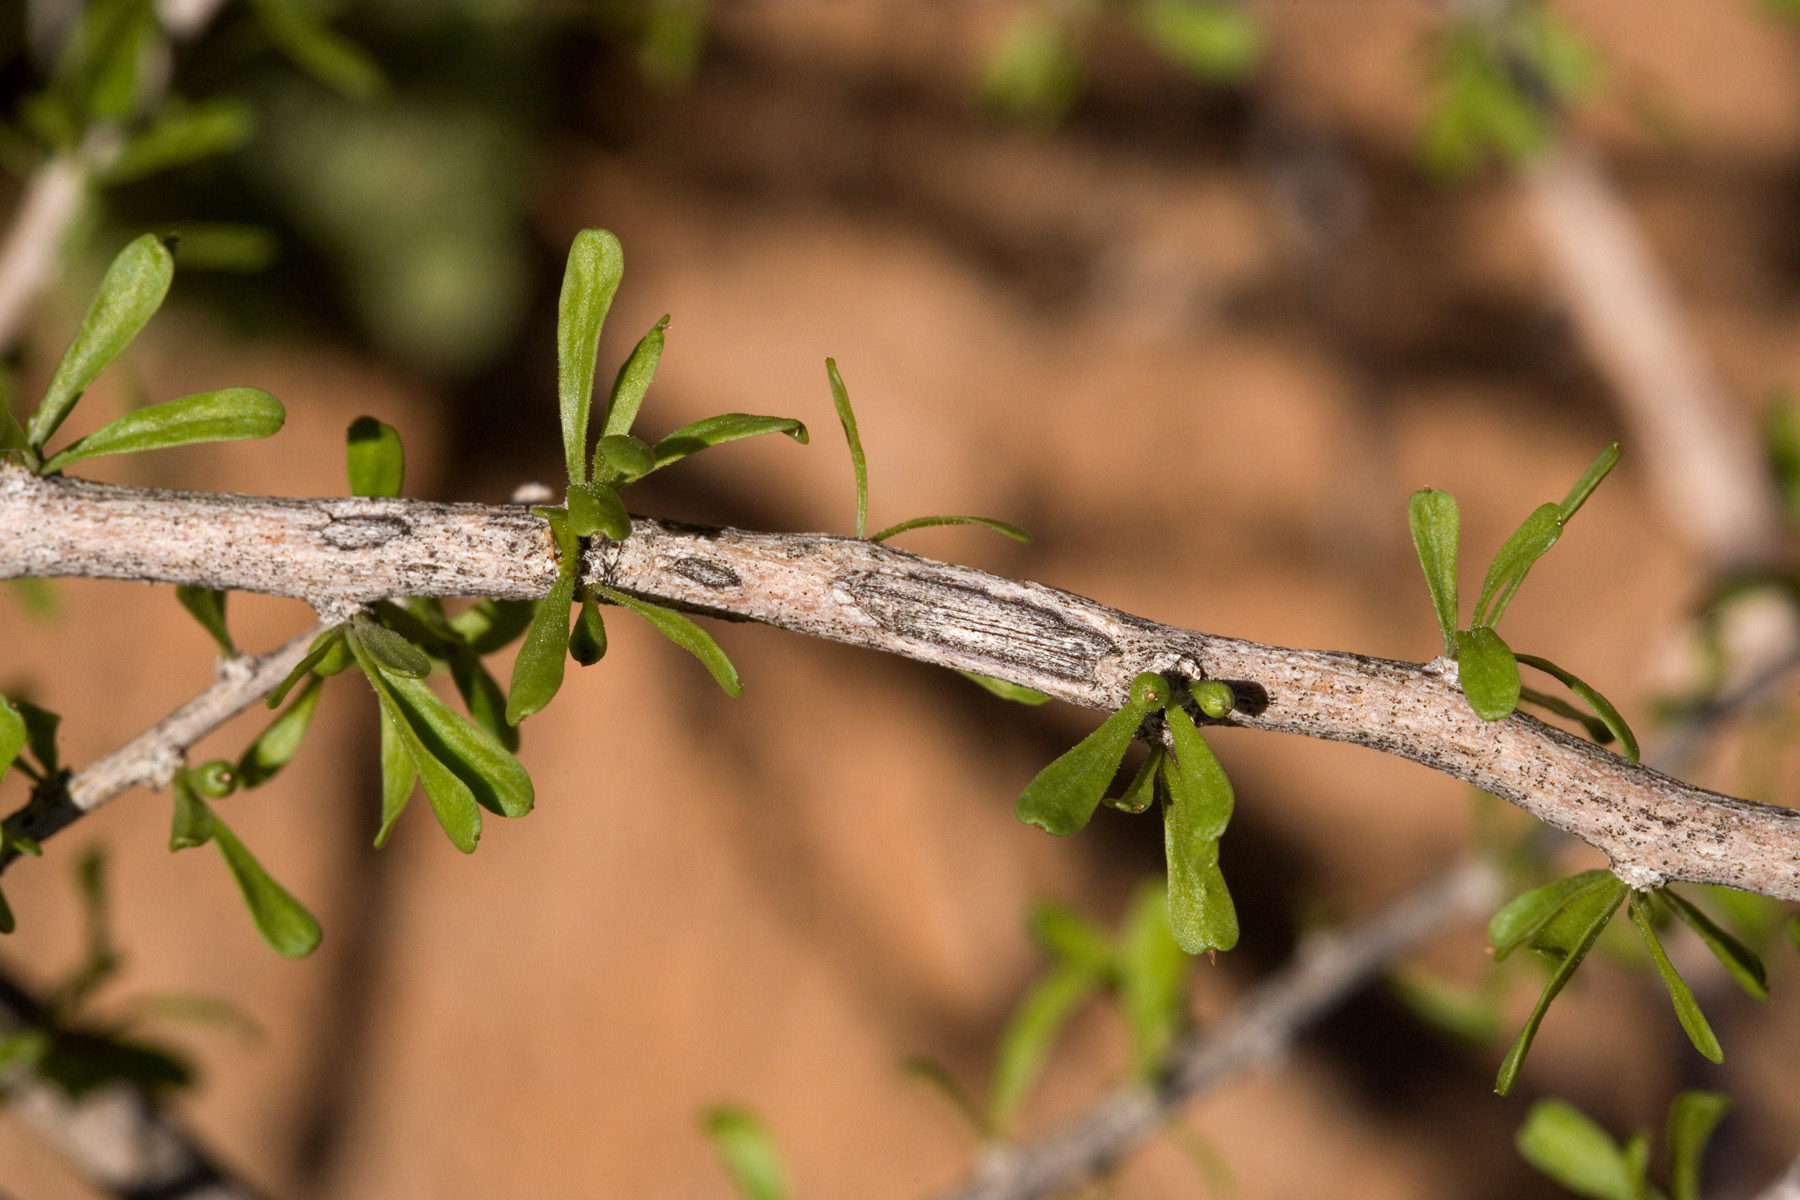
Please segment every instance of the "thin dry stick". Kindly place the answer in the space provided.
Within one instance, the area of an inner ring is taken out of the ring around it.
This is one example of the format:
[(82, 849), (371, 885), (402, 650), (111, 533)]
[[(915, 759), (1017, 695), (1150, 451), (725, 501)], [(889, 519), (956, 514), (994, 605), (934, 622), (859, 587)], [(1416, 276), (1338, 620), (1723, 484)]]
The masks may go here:
[[(94, 1187), (127, 1200), (255, 1200), (257, 1193), (219, 1168), (208, 1153), (151, 1096), (133, 1085), (111, 1084), (76, 1098), (19, 1065), (3, 1075), (8, 1108), (59, 1152)], [(0, 973), (0, 1034), (33, 1028), (40, 1021), (41, 1007), (14, 981)]]
[[(1478, 719), (1456, 685), (1455, 663), (1406, 664), (1339, 652), (1292, 650), (1163, 626), (1055, 589), (1013, 581), (854, 538), (698, 528), (639, 518), (626, 542), (598, 541), (588, 552), (584, 577), (665, 604), (731, 619), (760, 621), (789, 630), (1004, 679), (1089, 708), (1118, 709), (1137, 672), (1163, 671), (1232, 682), (1238, 701), (1228, 724), (1355, 743), (1411, 759), (1501, 796), (1604, 851), (1621, 879), (1640, 889), (1675, 880), (1723, 884), (1786, 899), (1800, 899), (1800, 812), (1731, 798), (1662, 775), (1520, 713), (1494, 723)], [(301, 598), (332, 622), (381, 597), (415, 595), (534, 598), (549, 591), (557, 566), (548, 525), (522, 508), (365, 499), (294, 500), (121, 488), (0, 468), (0, 577), (70, 575), (188, 584)]]
[(1485, 916), (1499, 898), (1499, 878), (1491, 865), (1470, 860), (1412, 892), (1366, 923), (1343, 934), (1318, 936), (1303, 944), (1291, 964), (1249, 994), (1233, 1013), (1211, 1028), (1190, 1036), (1172, 1052), (1158, 1087), (1131, 1086), (1117, 1091), (1082, 1116), (1030, 1142), (991, 1150), (969, 1181), (945, 1195), (944, 1200), (1032, 1200), (1068, 1189), (1107, 1171), (1129, 1151), (1161, 1130), (1184, 1104), (1251, 1069), (1280, 1061), (1304, 1029), (1386, 968), (1453, 924)]

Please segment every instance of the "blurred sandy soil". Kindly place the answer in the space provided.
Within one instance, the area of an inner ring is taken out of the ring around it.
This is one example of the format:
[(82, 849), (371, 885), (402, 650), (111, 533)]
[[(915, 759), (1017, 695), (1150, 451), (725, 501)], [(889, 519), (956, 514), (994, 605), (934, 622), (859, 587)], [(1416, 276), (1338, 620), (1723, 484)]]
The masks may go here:
[[(724, 5), (709, 63), (686, 93), (629, 109), (620, 138), (560, 146), (537, 213), (547, 245), (595, 223), (621, 233), (630, 269), (601, 356), (613, 364), (663, 311), (675, 317), (643, 424), (653, 433), (719, 410), (796, 414), (814, 426), (808, 449), (775, 439), (723, 449), (632, 494), (638, 510), (763, 528), (850, 530), (853, 495), (819, 360), (836, 356), (862, 414), (877, 525), (929, 512), (992, 513), (1033, 530), (1027, 549), (957, 529), (913, 534), (909, 548), (1047, 582), (1162, 621), (1275, 643), (1425, 659), (1437, 634), (1405, 533), (1406, 495), (1431, 483), (1462, 500), (1466, 554), (1482, 562), (1529, 507), (1560, 495), (1620, 422), (1570, 334), (1512, 190), (1502, 177), (1440, 188), (1411, 166), (1431, 5), (1368, 0), (1263, 3), (1276, 48), (1269, 76), (1249, 101), (1208, 100), (1126, 43), (1101, 47), (1094, 100), (1054, 137), (997, 129), (974, 114), (967, 83), (1003, 8), (792, 1)], [(1154, 824), (1106, 812), (1087, 836), (1056, 842), (1012, 820), (1017, 788), (1095, 722), (1085, 711), (1016, 709), (928, 669), (744, 626), (717, 630), (748, 682), (732, 703), (678, 652), (619, 616), (611, 653), (524, 731), (540, 811), (489, 830), (472, 859), (449, 848), (420, 799), (380, 857), (366, 848), (378, 806), (373, 703), (349, 676), (333, 682), (306, 750), (283, 778), (224, 812), (327, 927), (320, 953), (293, 964), (264, 951), (211, 852), (166, 854), (167, 799), (133, 793), (6, 879), (22, 928), (0, 951), (28, 978), (47, 981), (77, 950), (69, 868), (85, 845), (109, 849), (129, 974), (113, 995), (172, 989), (231, 999), (262, 1024), (263, 1041), (171, 1029), (205, 1067), (205, 1085), (183, 1108), (228, 1160), (279, 1196), (727, 1196), (695, 1115), (727, 1097), (755, 1106), (788, 1149), (802, 1197), (923, 1197), (961, 1174), (972, 1148), (953, 1115), (896, 1065), (923, 1051), (978, 1088), (998, 1029), (1039, 963), (1021, 928), (1033, 898), (1059, 896), (1111, 922), (1161, 858)], [(1241, 1198), (1557, 1195), (1518, 1163), (1509, 1139), (1533, 1095), (1565, 1093), (1619, 1130), (1654, 1124), (1677, 1086), (1723, 1086), (1743, 1108), (1719, 1146), (1719, 1196), (1747, 1194), (1800, 1145), (1792, 961), (1770, 1009), (1753, 1011), (1692, 960), (1731, 1061), (1715, 1070), (1687, 1050), (1653, 979), (1602, 965), (1557, 1006), (1512, 1100), (1487, 1093), (1499, 1049), (1459, 1049), (1377, 992), (1359, 998), (1286, 1066), (1209, 1097), (1190, 1118), (1230, 1164)], [(1800, 177), (1800, 42), (1745, 4), (1585, 0), (1567, 11), (1615, 57), (1618, 84), (1589, 120), (1746, 413), (1800, 368), (1794, 180)], [(342, 428), (372, 412), (406, 435), (410, 495), (489, 499), (558, 469), (547, 332), (543, 369), (452, 420), (446, 396), (334, 344), (234, 342), (204, 312), (174, 309), (136, 361), (150, 395), (253, 382), (283, 398), (291, 422), (274, 442), (95, 464), (103, 479), (305, 495), (340, 493)], [(1469, 827), (1465, 789), (1420, 768), (1353, 748), (1228, 733), (1216, 740), (1240, 794), (1226, 859), (1246, 922), (1245, 949), (1201, 970), (1195, 1011), (1212, 1015), (1287, 954), (1300, 927), (1364, 915), (1451, 859)], [(1665, 531), (1628, 456), (1507, 617), (1510, 641), (1579, 669), (1638, 721), (1678, 660), (1694, 567)], [(207, 682), (207, 642), (165, 589), (70, 582), (58, 618), (36, 624), (8, 597), (0, 681), (69, 714), (66, 756), (80, 764), (110, 749)], [(1124, 1046), (1111, 1013), (1080, 1020), (1028, 1113), (1031, 1129), (1075, 1112), (1121, 1073)], [(26, 1200), (87, 1195), (24, 1131), (0, 1116), (4, 1190)], [(1167, 1143), (1135, 1157), (1117, 1181), (1121, 1199), (1202, 1195), (1194, 1165)], [(296, 604), (234, 599), (240, 642), (268, 647), (307, 621)], [(1472, 928), (1432, 960), (1467, 975), (1482, 955)], [(1632, 104), (1675, 115), (1673, 145), (1653, 137)], [(250, 717), (212, 744), (234, 755), (258, 726)], [(91, 423), (126, 401), (117, 386), (85, 406)], [(1709, 765), (1708, 783), (1736, 786), (1734, 757)]]

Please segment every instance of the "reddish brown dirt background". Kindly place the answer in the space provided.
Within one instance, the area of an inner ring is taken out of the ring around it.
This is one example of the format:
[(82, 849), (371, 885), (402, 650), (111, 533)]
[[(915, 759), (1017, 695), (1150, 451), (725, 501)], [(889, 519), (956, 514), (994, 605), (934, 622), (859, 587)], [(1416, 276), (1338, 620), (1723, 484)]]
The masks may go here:
[[(630, 268), (601, 353), (612, 364), (661, 312), (675, 315), (643, 424), (654, 433), (726, 409), (802, 416), (814, 444), (741, 444), (632, 493), (638, 511), (763, 528), (849, 532), (853, 494), (820, 363), (836, 356), (862, 415), (877, 525), (932, 511), (994, 514), (1032, 529), (1030, 548), (961, 530), (919, 532), (908, 548), (1046, 582), (1164, 622), (1278, 643), (1425, 659), (1436, 630), (1405, 532), (1405, 497), (1427, 483), (1458, 494), (1469, 557), (1485, 558), (1530, 506), (1559, 495), (1621, 422), (1569, 327), (1507, 175), (1442, 186), (1414, 166), (1433, 4), (1396, 0), (1263, 2), (1274, 53), (1258, 87), (1232, 102), (1193, 88), (1126, 40), (1099, 48), (1093, 97), (1054, 135), (1001, 128), (978, 115), (969, 85), (1003, 6), (790, 1), (723, 4), (701, 74), (672, 98), (591, 94), (619, 133), (560, 147), (535, 211), (547, 246), (590, 224), (620, 233)], [(77, 951), (68, 868), (88, 844), (109, 849), (129, 970), (114, 996), (169, 989), (226, 998), (256, 1018), (262, 1040), (176, 1029), (206, 1074), (181, 1111), (248, 1178), (286, 1197), (728, 1196), (695, 1117), (721, 1098), (756, 1107), (788, 1150), (800, 1197), (923, 1198), (965, 1171), (973, 1146), (948, 1110), (896, 1066), (922, 1051), (978, 1087), (1004, 1017), (1040, 964), (1021, 923), (1033, 898), (1055, 895), (1110, 922), (1161, 856), (1153, 826), (1108, 812), (1086, 836), (1057, 842), (1012, 820), (1012, 797), (1039, 766), (1093, 726), (1085, 711), (1014, 709), (936, 671), (753, 627), (717, 627), (748, 685), (733, 703), (680, 653), (621, 617), (610, 654), (524, 731), (539, 811), (490, 829), (473, 858), (454, 853), (418, 801), (382, 854), (367, 849), (378, 803), (374, 711), (365, 687), (340, 677), (296, 766), (227, 814), (327, 928), (319, 954), (294, 964), (262, 949), (216, 860), (164, 852), (167, 798), (134, 792), (5, 880), (23, 927), (0, 952), (28, 980), (48, 981)], [(1357, 999), (1285, 1064), (1208, 1097), (1186, 1119), (1221, 1151), (1244, 1198), (1560, 1195), (1519, 1163), (1510, 1138), (1533, 1096), (1566, 1094), (1617, 1130), (1654, 1125), (1677, 1086), (1721, 1086), (1741, 1107), (1715, 1154), (1719, 1196), (1748, 1194), (1800, 1147), (1800, 1014), (1790, 953), (1769, 1008), (1755, 1010), (1692, 962), (1730, 1057), (1715, 1070), (1688, 1051), (1653, 978), (1600, 964), (1555, 1009), (1514, 1098), (1488, 1093), (1500, 1049), (1458, 1048), (1376, 990)], [(1740, 1), (1582, 0), (1563, 11), (1613, 57), (1614, 85), (1585, 117), (1744, 412), (1800, 373), (1800, 35)], [(557, 469), (551, 359), (472, 423), (425, 383), (327, 340), (237, 341), (202, 311), (177, 308), (153, 326), (138, 369), (155, 395), (255, 382), (284, 399), (291, 422), (274, 442), (138, 458), (92, 472), (117, 481), (307, 495), (341, 492), (341, 430), (371, 412), (407, 437), (410, 495), (491, 500)], [(1240, 798), (1225, 857), (1246, 921), (1245, 948), (1200, 971), (1194, 1011), (1214, 1015), (1289, 952), (1297, 928), (1364, 915), (1435, 870), (1466, 841), (1471, 803), (1460, 784), (1365, 750), (1232, 732), (1216, 739)], [(1507, 617), (1511, 643), (1574, 666), (1647, 727), (1647, 700), (1677, 674), (1698, 576), (1660, 522), (1628, 445), (1626, 459)], [(77, 764), (106, 752), (207, 682), (209, 644), (164, 589), (66, 582), (61, 615), (37, 624), (8, 596), (0, 686), (31, 685), (69, 717), (66, 753)], [(1099, 1007), (1079, 1021), (1028, 1111), (1028, 1130), (1075, 1112), (1121, 1074), (1125, 1048), (1115, 1018)], [(19, 1200), (89, 1195), (25, 1130), (0, 1114), (0, 1182)], [(1132, 1158), (1111, 1194), (1132, 1200), (1204, 1194), (1191, 1161), (1161, 1143)], [(241, 642), (266, 647), (307, 620), (296, 604), (234, 600)], [(1435, 952), (1437, 966), (1470, 973), (1483, 952), (1472, 927)], [(1646, 96), (1677, 119), (1664, 141), (1632, 111)], [(1741, 778), (1729, 745), (1703, 774), (1726, 789)], [(213, 743), (232, 755), (257, 728), (250, 717)], [(488, 438), (530, 457), (483, 467)]]

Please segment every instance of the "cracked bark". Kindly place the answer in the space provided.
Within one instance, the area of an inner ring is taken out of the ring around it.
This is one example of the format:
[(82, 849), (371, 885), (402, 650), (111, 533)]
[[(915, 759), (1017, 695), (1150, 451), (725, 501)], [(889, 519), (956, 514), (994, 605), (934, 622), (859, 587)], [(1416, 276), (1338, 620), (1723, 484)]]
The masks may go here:
[[(1626, 882), (1643, 889), (1673, 880), (1723, 884), (1786, 899), (1800, 899), (1800, 811), (1744, 801), (1683, 783), (1519, 713), (1493, 724), (1476, 718), (1459, 691), (1452, 663), (1408, 664), (1343, 652), (1287, 649), (1161, 625), (1043, 585), (1014, 581), (854, 538), (694, 527), (637, 517), (627, 542), (596, 541), (585, 551), (584, 578), (692, 612), (749, 621), (1004, 679), (1082, 706), (1111, 710), (1124, 705), (1132, 677), (1147, 670), (1226, 680), (1239, 699), (1226, 724), (1353, 743), (1410, 759), (1500, 796), (1599, 848)], [(373, 600), (398, 595), (534, 598), (548, 592), (557, 570), (548, 526), (521, 507), (359, 499), (302, 500), (121, 488), (60, 478), (38, 479), (16, 468), (0, 467), (0, 576), (88, 576), (244, 590), (305, 600), (330, 622)]]

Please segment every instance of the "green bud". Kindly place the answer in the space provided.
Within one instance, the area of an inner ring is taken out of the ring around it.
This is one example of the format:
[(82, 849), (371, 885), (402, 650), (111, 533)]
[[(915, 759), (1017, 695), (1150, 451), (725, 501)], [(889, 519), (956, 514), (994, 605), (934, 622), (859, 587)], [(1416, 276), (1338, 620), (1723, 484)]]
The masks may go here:
[(1200, 680), (1190, 684), (1190, 691), (1203, 714), (1209, 718), (1217, 720), (1231, 712), (1235, 704), (1235, 694), (1230, 685), (1218, 680)]

